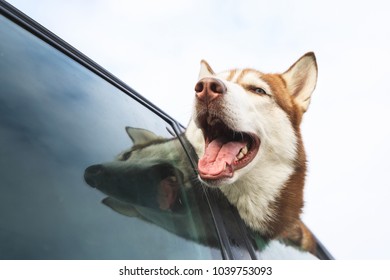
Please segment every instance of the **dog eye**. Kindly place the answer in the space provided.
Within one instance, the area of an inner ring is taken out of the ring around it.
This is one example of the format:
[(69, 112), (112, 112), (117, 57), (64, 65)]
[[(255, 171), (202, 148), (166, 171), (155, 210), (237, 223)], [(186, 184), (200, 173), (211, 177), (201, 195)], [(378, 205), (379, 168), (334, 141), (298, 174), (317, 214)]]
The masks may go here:
[(130, 158), (131, 154), (131, 151), (127, 151), (129, 152), (125, 152), (122, 156), (121, 159), (124, 161)]
[(254, 87), (250, 89), (251, 91), (257, 94), (263, 95), (267, 95), (267, 92), (262, 88), (256, 87)]

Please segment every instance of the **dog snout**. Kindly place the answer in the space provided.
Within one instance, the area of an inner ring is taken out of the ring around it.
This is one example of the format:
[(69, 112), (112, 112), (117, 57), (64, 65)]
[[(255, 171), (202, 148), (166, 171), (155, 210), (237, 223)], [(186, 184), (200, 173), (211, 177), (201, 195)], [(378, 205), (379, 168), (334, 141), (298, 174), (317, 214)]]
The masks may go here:
[(196, 96), (200, 101), (208, 103), (221, 96), (226, 93), (227, 90), (225, 84), (221, 81), (217, 79), (213, 78), (202, 78), (195, 86)]
[(97, 187), (98, 179), (104, 172), (104, 170), (103, 165), (99, 164), (98, 165), (94, 165), (87, 167), (84, 174), (84, 178), (86, 182), (86, 183), (92, 187)]

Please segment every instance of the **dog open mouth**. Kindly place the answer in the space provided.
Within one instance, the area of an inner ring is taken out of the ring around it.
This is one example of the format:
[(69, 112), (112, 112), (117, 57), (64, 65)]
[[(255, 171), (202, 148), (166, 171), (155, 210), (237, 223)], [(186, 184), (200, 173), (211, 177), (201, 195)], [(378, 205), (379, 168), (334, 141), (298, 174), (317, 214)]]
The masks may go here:
[(198, 119), (200, 125), (205, 139), (205, 151), (203, 156), (199, 159), (198, 166), (198, 171), (201, 178), (208, 180), (214, 180), (234, 177), (233, 176), (235, 171), (247, 166), (255, 157), (260, 147), (260, 139), (252, 133), (248, 133), (234, 130), (228, 127), (221, 119), (210, 115), (206, 115)]

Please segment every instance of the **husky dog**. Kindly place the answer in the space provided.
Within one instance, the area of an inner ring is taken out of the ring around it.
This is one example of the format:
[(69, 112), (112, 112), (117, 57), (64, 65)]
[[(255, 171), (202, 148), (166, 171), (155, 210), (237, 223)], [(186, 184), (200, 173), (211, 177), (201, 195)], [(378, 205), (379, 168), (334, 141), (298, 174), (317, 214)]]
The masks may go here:
[(317, 66), (314, 53), (309, 52), (303, 56), (282, 74), (268, 74), (251, 69), (236, 69), (216, 74), (206, 61), (202, 60), (199, 79), (195, 86), (195, 99), (193, 115), (186, 132), (186, 136), (195, 149), (199, 158), (198, 167), (199, 179), (207, 186), (220, 189), (230, 202), (235, 205), (242, 218), (249, 227), (269, 238), (286, 238), (297, 244), (303, 249), (313, 252), (315, 247), (314, 237), (300, 219), (303, 203), (303, 193), (306, 169), (306, 159), (300, 129), (303, 114), (307, 111), (317, 79)]

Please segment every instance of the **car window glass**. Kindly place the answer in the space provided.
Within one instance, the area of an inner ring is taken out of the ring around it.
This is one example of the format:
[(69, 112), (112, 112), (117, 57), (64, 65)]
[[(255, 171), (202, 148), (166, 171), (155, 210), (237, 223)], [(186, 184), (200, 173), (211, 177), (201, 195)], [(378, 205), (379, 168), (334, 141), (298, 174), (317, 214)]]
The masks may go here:
[(281, 240), (274, 240), (266, 241), (261, 237), (256, 234), (253, 240), (256, 255), (258, 259), (275, 260), (286, 260), (290, 259), (311, 260), (318, 260), (318, 258), (312, 254), (308, 252), (302, 250), (292, 245), (286, 243)]
[(0, 179), (0, 259), (202, 259), (221, 258), (218, 240), (208, 207), (200, 188), (191, 188), (191, 179), (194, 175), (188, 160), (178, 139), (171, 134), (173, 130), (170, 124), (108, 82), (4, 17), (0, 16)]

